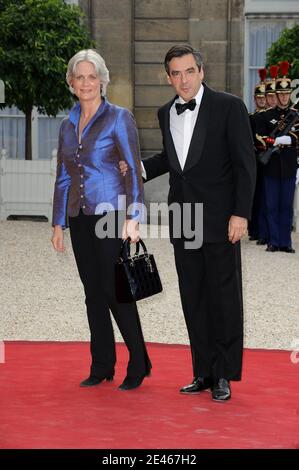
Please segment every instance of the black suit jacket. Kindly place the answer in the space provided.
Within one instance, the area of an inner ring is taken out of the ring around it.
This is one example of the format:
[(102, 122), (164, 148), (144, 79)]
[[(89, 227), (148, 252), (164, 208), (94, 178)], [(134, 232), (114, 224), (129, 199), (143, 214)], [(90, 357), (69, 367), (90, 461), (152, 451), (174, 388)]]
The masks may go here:
[[(203, 203), (203, 242), (222, 242), (228, 240), (228, 223), (231, 215), (239, 216), (250, 219), (256, 174), (256, 167), (254, 150), (249, 120), (247, 110), (242, 100), (230, 94), (214, 91), (204, 84), (204, 91), (198, 115), (184, 168), (182, 170), (176, 153), (169, 126), (169, 112), (175, 98), (158, 110), (159, 123), (163, 137), (163, 151), (159, 154), (153, 156), (143, 161), (148, 181), (167, 172), (170, 172), (168, 203)], [(173, 238), (173, 221), (170, 217), (170, 233), (171, 241), (176, 242)]]

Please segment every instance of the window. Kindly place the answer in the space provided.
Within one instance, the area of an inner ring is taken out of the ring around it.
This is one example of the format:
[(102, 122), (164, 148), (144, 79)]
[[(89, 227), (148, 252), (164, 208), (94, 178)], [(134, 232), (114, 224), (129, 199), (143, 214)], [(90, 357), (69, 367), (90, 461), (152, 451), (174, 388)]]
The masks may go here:
[(299, 23), (299, 4), (298, 0), (289, 0), (281, 2), (280, 0), (245, 0), (245, 37), (244, 60), (244, 99), (250, 112), (254, 109), (253, 91), (256, 84), (259, 80), (258, 69), (265, 67), (267, 51), (273, 42), (279, 38), (283, 29), (292, 27)]
[(285, 22), (281, 21), (273, 22), (275, 21), (255, 20), (249, 20), (247, 25), (248, 31), (248, 64), (245, 76), (245, 80), (247, 85), (246, 89), (245, 100), (250, 111), (254, 110), (255, 106), (253, 98), (253, 91), (256, 84), (259, 80), (258, 69), (265, 67), (266, 59), (266, 53), (272, 43), (278, 39), (282, 30), (286, 27)]

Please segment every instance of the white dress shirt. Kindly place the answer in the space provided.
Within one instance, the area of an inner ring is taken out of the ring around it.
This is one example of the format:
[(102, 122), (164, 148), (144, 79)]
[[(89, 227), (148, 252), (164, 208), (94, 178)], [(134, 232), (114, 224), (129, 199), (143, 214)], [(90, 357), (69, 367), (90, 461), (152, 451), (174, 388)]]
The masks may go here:
[(191, 141), (201, 102), (205, 86), (201, 85), (197, 94), (194, 98), (196, 101), (196, 105), (193, 111), (186, 109), (182, 114), (178, 115), (176, 109), (175, 104), (178, 103), (184, 104), (186, 102), (179, 96), (174, 102), (170, 109), (170, 130), (172, 137), (174, 145), (182, 170), (184, 169), (184, 167), (188, 153)]
[[(201, 102), (204, 91), (204, 86), (201, 85), (198, 92), (194, 98), (196, 101), (196, 105), (193, 111), (188, 109), (178, 116), (175, 105), (177, 103), (185, 104), (185, 101), (179, 96), (174, 102), (170, 109), (170, 130), (174, 144), (175, 149), (182, 169), (183, 170), (185, 164), (189, 149)], [(146, 178), (146, 173), (142, 162), (142, 175), (145, 180)]]

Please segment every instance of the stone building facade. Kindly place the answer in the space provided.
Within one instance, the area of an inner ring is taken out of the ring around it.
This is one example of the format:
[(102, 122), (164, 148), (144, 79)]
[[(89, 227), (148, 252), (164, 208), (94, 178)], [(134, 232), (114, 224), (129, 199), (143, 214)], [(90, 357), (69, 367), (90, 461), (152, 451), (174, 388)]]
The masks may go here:
[(202, 52), (205, 64), (205, 78), (208, 84), (217, 90), (223, 90), (242, 96), (243, 78), (243, 53), (244, 23), (243, 18), (244, 0), (95, 0), (81, 0), (80, 4), (86, 14), (90, 29), (97, 44), (106, 61), (111, 74), (111, 84), (109, 88), (109, 97), (112, 101), (129, 108), (133, 111), (137, 120), (143, 157), (161, 148), (161, 136), (158, 127), (157, 108), (173, 97), (173, 91), (167, 83), (163, 63), (165, 53), (175, 43), (187, 42)]
[[(163, 62), (165, 54), (170, 47), (176, 43), (188, 43), (201, 51), (205, 65), (205, 79), (210, 86), (216, 89), (230, 92), (239, 96), (243, 95), (244, 0), (79, 0), (79, 4), (84, 11), (93, 37), (108, 66), (111, 76), (111, 83), (108, 89), (108, 96), (111, 101), (131, 109), (136, 117), (139, 133), (142, 158), (161, 150), (162, 140), (157, 118), (157, 109), (172, 98), (173, 90), (167, 83)], [(156, 202), (165, 201), (168, 189), (168, 174), (145, 185), (146, 202)]]

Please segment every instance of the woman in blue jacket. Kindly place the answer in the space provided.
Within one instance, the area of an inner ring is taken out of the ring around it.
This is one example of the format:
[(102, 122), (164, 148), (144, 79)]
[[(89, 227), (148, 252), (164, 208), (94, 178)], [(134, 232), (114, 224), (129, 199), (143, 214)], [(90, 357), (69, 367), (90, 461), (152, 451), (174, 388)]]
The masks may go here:
[[(84, 287), (88, 319), (91, 335), (91, 351), (92, 361), (89, 377), (81, 382), (82, 387), (94, 386), (105, 380), (112, 381), (116, 359), (114, 334), (110, 314), (111, 310), (129, 351), (129, 360), (126, 377), (119, 388), (125, 390), (136, 388), (141, 384), (145, 376), (150, 374), (151, 364), (146, 350), (137, 309), (135, 303), (119, 304), (115, 297), (114, 274), (114, 266), (120, 252), (122, 238), (130, 237), (133, 242), (139, 239), (139, 222), (143, 204), (143, 187), (140, 166), (140, 153), (137, 130), (134, 117), (128, 110), (109, 103), (105, 96), (109, 78), (109, 72), (102, 57), (95, 50), (82, 50), (73, 56), (69, 62), (66, 76), (71, 92), (75, 94), (79, 101), (72, 109), (69, 116), (61, 123), (57, 161), (57, 173), (55, 186), (52, 224), (54, 228), (52, 240), (54, 248), (58, 251), (64, 251), (63, 230), (69, 226), (73, 249), (80, 277)], [(129, 170), (125, 177), (120, 175), (118, 163), (121, 159), (126, 160)]]

